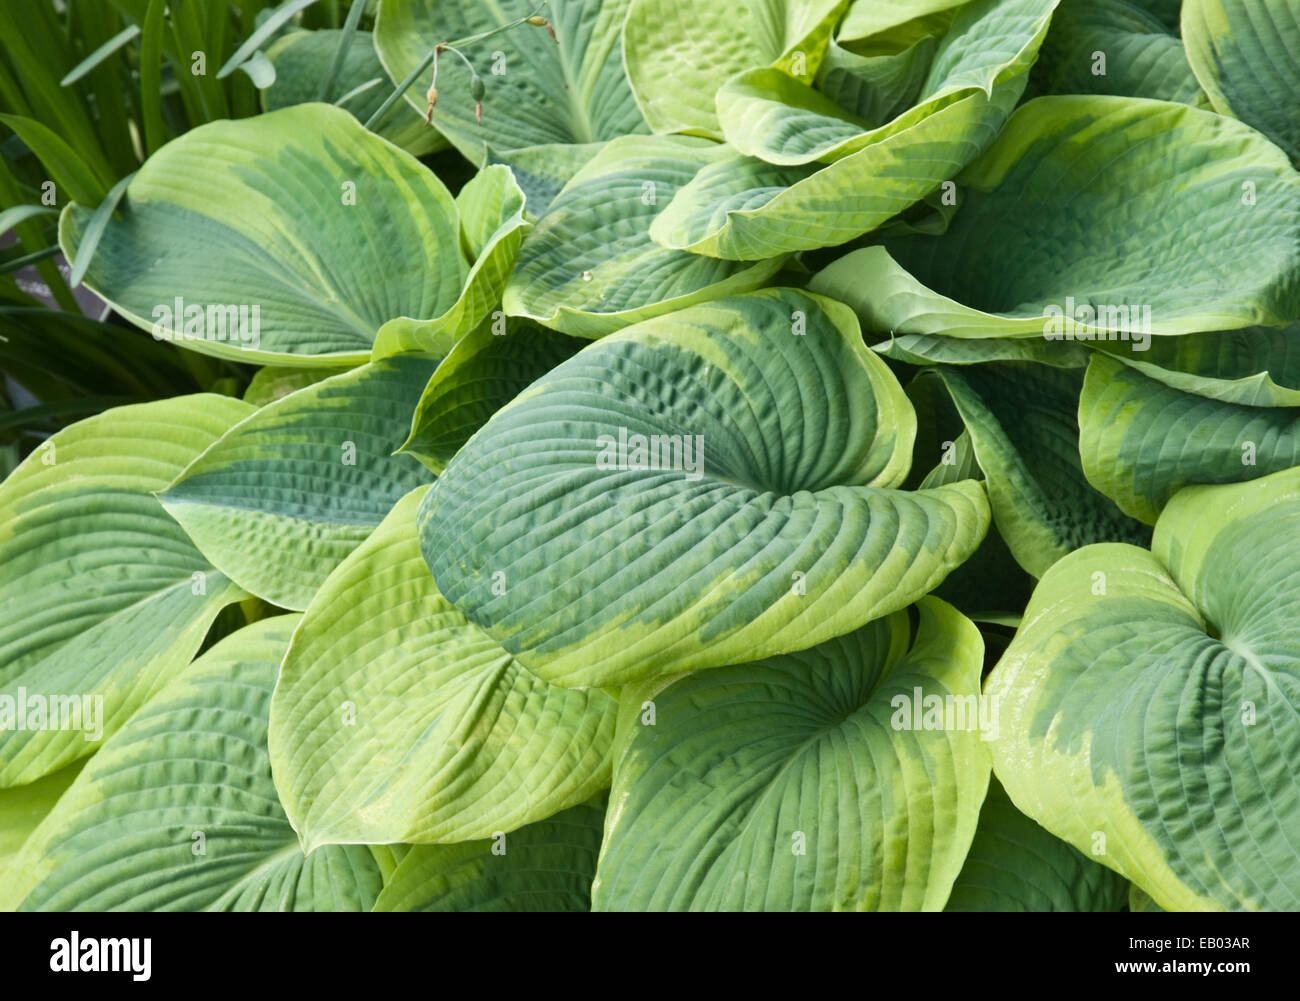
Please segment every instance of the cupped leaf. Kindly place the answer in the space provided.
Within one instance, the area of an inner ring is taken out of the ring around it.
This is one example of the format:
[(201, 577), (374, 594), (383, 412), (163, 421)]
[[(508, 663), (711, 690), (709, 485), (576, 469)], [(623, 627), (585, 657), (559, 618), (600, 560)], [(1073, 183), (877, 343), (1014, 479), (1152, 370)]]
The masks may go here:
[(41, 444), (0, 486), (0, 788), (33, 782), (92, 752), (153, 694), (190, 661), (221, 608), (245, 596), (236, 585), (209, 563), (154, 497), (182, 468), (253, 408), (237, 400), (209, 393), (115, 408), (72, 425)]
[(600, 845), (604, 810), (602, 800), (579, 805), (514, 831), (489, 839), (446, 845), (414, 846), (388, 880), (374, 907), (374, 911), (431, 912), (589, 912), (591, 891)]
[(715, 110), (715, 92), (729, 77), (749, 69), (773, 67), (807, 82), (815, 75), (830, 35), (846, 6), (848, 0), (809, 0), (797, 4), (778, 0), (747, 0), (727, 5), (703, 5), (691, 0), (630, 0), (624, 39), (627, 73), (644, 118), (655, 133), (679, 132), (722, 138)]
[[(275, 71), (275, 82), (261, 92), (262, 105), (266, 111), (316, 101), (322, 78), (329, 72), (344, 32), (335, 28), (312, 31), (293, 31), (276, 40), (265, 52)], [(379, 82), (340, 104), (364, 124), (380, 108), (390, 93), (391, 87), (374, 47), (371, 32), (354, 31), (343, 62), (331, 92), (324, 100), (337, 102), (356, 89), (378, 78)], [(414, 155), (423, 155), (447, 146), (446, 140), (437, 130), (427, 126), (406, 102), (399, 102), (372, 130)]]
[(1300, 164), (1300, 0), (1184, 0), (1180, 25), (1191, 65), (1217, 112), (1237, 117), (1266, 135)]
[[(460, 253), (457, 208), (443, 184), (414, 158), (369, 132), (344, 109), (308, 103), (237, 121), (214, 121), (186, 133), (150, 157), (131, 182), (118, 216), (109, 221), (84, 283), (135, 324), (195, 350), (241, 361), (278, 364), (356, 365), (367, 360), (377, 331), (388, 321), (435, 321), (459, 302), (472, 265)], [(74, 203), (61, 217), (60, 242), (71, 259), (92, 211)]]
[(778, 69), (762, 68), (737, 74), (720, 87), (716, 98), (719, 118), (728, 144), (740, 154), (783, 166), (809, 164), (817, 161), (834, 162), (870, 143), (870, 128), (866, 122), (842, 108), (818, 90)]
[(501, 411), (454, 457), (421, 506), (422, 549), (443, 594), (537, 675), (565, 686), (609, 685), (647, 676), (733, 663), (806, 647), (904, 606), (930, 590), (973, 551), (987, 528), (987, 504), (981, 486), (970, 481), (918, 493), (894, 489), (906, 475), (916, 423), (909, 402), (882, 360), (865, 348), (850, 310), (836, 303), (789, 289), (771, 289), (687, 309), (636, 325), (593, 344), (542, 378)]
[(1300, 177), (1278, 149), (1238, 122), (1179, 104), (1113, 96), (1056, 96), (1032, 100), (1014, 114), (996, 143), (956, 180), (961, 206), (942, 236), (906, 236), (848, 254), (817, 275), (809, 287), (852, 304), (871, 330), (963, 337), (1008, 337), (1124, 341), (1138, 351), (1149, 336), (1233, 329), (1252, 325), (1283, 326), (1300, 314)]
[(909, 617), (902, 611), (807, 650), (623, 691), (640, 710), (620, 731), (611, 801), (593, 894), (595, 910), (942, 910), (971, 842), (989, 778), (989, 755), (982, 738), (979, 687), (983, 645), (975, 625), (938, 599), (921, 601), (916, 636), (909, 644)]
[(326, 847), (305, 857), (278, 801), (266, 748), (267, 715), (277, 670), (298, 615), (259, 620), (221, 641), (145, 705), (120, 731), (106, 742), (34, 832), (15, 861), (13, 877), (0, 892), (0, 905), (26, 911), (369, 910), (382, 887), (379, 864), (368, 847)]
[(944, 366), (937, 371), (952, 396), (971, 437), (975, 457), (986, 477), (992, 515), (999, 532), (1020, 565), (1039, 578), (1055, 561), (1075, 549), (1094, 542), (1114, 541), (1146, 544), (1151, 536), (1145, 526), (1124, 515), (1114, 502), (1089, 485), (1079, 458), (1078, 410), (1084, 372), (1077, 369), (1042, 368), (1025, 362), (955, 370)]
[(414, 353), (439, 358), (447, 354), (456, 341), (480, 324), (498, 306), (522, 241), (530, 226), (525, 217), (525, 197), (510, 169), (500, 164), (481, 169), (461, 190), (456, 198), (461, 252), (471, 265), (463, 287), (456, 301), (434, 321), (394, 319), (382, 326), (376, 336), (372, 357), (377, 359), (403, 353)]
[(416, 406), (409, 437), (400, 450), (415, 456), (435, 473), (442, 473), (450, 459), (488, 419), (540, 376), (575, 354), (586, 342), (557, 332), (525, 319), (500, 317), (465, 336), (436, 368)]
[[(1017, 102), (1058, 0), (978, 0), (962, 9), (936, 51), (916, 106), (874, 130), (843, 112), (836, 114), (829, 99), (811, 88), (771, 71), (733, 78), (718, 94), (718, 114), (729, 143), (741, 152), (707, 165), (677, 194), (650, 228), (653, 239), (667, 247), (736, 260), (755, 260), (787, 252), (837, 245), (866, 233), (922, 198), (980, 154), (991, 142)], [(819, 169), (809, 164), (812, 159), (829, 163)]]
[(1166, 501), (1187, 484), (1224, 484), (1250, 480), (1300, 464), (1300, 408), (1243, 406), (1180, 391), (1149, 377), (1107, 355), (1097, 355), (1089, 366), (1080, 400), (1080, 454), (1084, 471), (1091, 485), (1112, 499), (1128, 516), (1153, 525)]
[(873, 127), (889, 122), (915, 103), (924, 85), (939, 39), (934, 35), (927, 35), (909, 44), (905, 43), (896, 51), (892, 50), (873, 56), (864, 56), (844, 48), (832, 40), (829, 44), (816, 81), (817, 89), (829, 98), (844, 112), (849, 112)]
[[(431, 121), (475, 166), (484, 164), (488, 146), (499, 153), (548, 144), (587, 144), (647, 130), (625, 76), (620, 41), (629, 0), (550, 0), (543, 12), (553, 26), (555, 41), (544, 28), (526, 24), (456, 47), (472, 63), (485, 88), (482, 103), (482, 123), (478, 121), (467, 68), (455, 55), (444, 53), (438, 59), (437, 100)], [(488, 32), (536, 12), (533, 0), (505, 0), (489, 3), (472, 0), (383, 0), (376, 22), (375, 42), (380, 58), (393, 80), (403, 80), (439, 43), (454, 43)], [(423, 91), (413, 87), (405, 97), (424, 115), (427, 106)]]
[(399, 499), (431, 476), (412, 456), (393, 454), (408, 435), (412, 413), (435, 363), (411, 356), (386, 359), (316, 382), (248, 415), (187, 466), (159, 496), (166, 509), (213, 564), (251, 593), (286, 609), (303, 610), (333, 569), (375, 529)]
[(557, 195), (522, 246), (502, 303), (508, 314), (530, 317), (571, 335), (594, 338), (630, 324), (694, 304), (759, 287), (780, 269), (780, 258), (749, 265), (722, 261), (660, 246), (650, 239), (650, 223), (697, 169), (726, 155), (724, 147), (691, 137), (630, 136), (611, 141)]
[(1167, 910), (1295, 910), (1300, 901), (1300, 785), (1290, 764), (1300, 752), (1300, 637), (1289, 611), (1300, 598), (1300, 469), (1290, 469), (1250, 484), (1188, 488), (1177, 495), (1157, 521), (1152, 552), (1123, 545), (1090, 546), (1062, 559), (1041, 580), (1016, 637), (990, 677), (985, 690), (1002, 701), (1002, 725), (993, 749), (995, 771), (1017, 806), (1053, 833), (1131, 880)]
[(1060, 840), (1017, 810), (996, 778), (989, 781), (988, 794), (981, 809), (977, 831), (945, 909), (956, 912), (1117, 912), (1128, 904), (1130, 884), (1119, 875), (1089, 859), (1072, 846)]
[(1208, 108), (1209, 102), (1193, 72), (1183, 45), (1175, 33), (1150, 14), (1125, 0), (1063, 0), (1043, 47), (1030, 84), (1045, 94), (1109, 94), (1159, 99)]
[(326, 582), (309, 607), (286, 655), (272, 707), (270, 749), (277, 784), (291, 820), (308, 848), (331, 843), (443, 843), (488, 838), (544, 818), (583, 801), (608, 785), (616, 702), (604, 692), (559, 689), (524, 670), (502, 647), (473, 625), (439, 594), (420, 552), (414, 517), (426, 487), (412, 492)]
[(1091, 346), (1110, 355), (1147, 376), (1173, 388), (1227, 403), (1264, 407), (1300, 407), (1300, 323), (1282, 329), (1255, 327), (1229, 331), (1219, 331), (1153, 340), (1146, 351), (1138, 353), (1111, 342), (1096, 342)]

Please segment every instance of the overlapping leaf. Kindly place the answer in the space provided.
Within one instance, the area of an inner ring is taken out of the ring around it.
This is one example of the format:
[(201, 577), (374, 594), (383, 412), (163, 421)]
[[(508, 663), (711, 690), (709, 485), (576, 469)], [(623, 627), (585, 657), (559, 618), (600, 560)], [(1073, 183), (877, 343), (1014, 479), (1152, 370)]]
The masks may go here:
[(995, 770), (1016, 805), (1050, 831), (1134, 882), (1166, 910), (1293, 909), (1300, 903), (1300, 787), (1290, 763), (1300, 751), (1300, 636), (1290, 611), (1300, 596), (1300, 469), (1290, 469), (1250, 484), (1187, 488), (1175, 497), (1157, 520), (1152, 551), (1121, 545), (1089, 546), (1062, 559), (1045, 575), (1027, 609), (1022, 627), (985, 687), (1002, 701), (1002, 727), (993, 747)]
[(839, 42), (859, 48), (878, 45), (881, 37), (895, 38), (901, 29), (918, 33), (924, 32), (954, 16), (955, 11), (970, 0), (853, 0), (835, 36)]
[(423, 489), (405, 497), (365, 543), (337, 568), (308, 607), (285, 659), (271, 711), (270, 748), (277, 784), (291, 820), (308, 848), (333, 843), (456, 842), (485, 838), (529, 824), (581, 802), (608, 785), (616, 702), (604, 692), (562, 690), (532, 675), (440, 595), (421, 556), (414, 520)]
[(578, 351), (586, 343), (521, 318), (507, 320), (503, 317), (466, 334), (439, 365), (423, 391), (411, 422), (411, 433), (401, 450), (416, 457), (435, 473), (441, 473), (452, 457), (495, 412), (503, 407), (531, 383)]
[(837, 245), (864, 234), (922, 198), (980, 154), (991, 142), (1023, 91), (1029, 69), (1046, 32), (1058, 0), (979, 0), (962, 8), (937, 48), (916, 105), (878, 129), (835, 107), (828, 97), (776, 70), (756, 71), (730, 79), (717, 95), (718, 113), (727, 141), (740, 152), (703, 168), (676, 196), (652, 226), (651, 235), (665, 246), (735, 260), (757, 260), (790, 251)]
[(1109, 356), (1099, 355), (1090, 363), (1080, 400), (1080, 455), (1088, 482), (1112, 499), (1129, 516), (1152, 525), (1166, 502), (1182, 487), (1189, 484), (1223, 484), (1251, 480), (1300, 464), (1300, 410), (1295, 407), (1250, 406), (1219, 400), (1173, 388)]
[(1080, 462), (1077, 413), (1084, 374), (1079, 370), (1008, 363), (997, 366), (973, 366), (961, 371), (943, 367), (938, 370), (968, 429), (975, 458), (986, 475), (992, 513), (999, 532), (1022, 567), (1039, 577), (1058, 559), (1083, 545), (1102, 541), (1149, 542), (1149, 533), (1088, 484)]
[(965, 863), (954, 884), (946, 910), (968, 912), (1113, 912), (1122, 910), (1128, 901), (1130, 884), (1112, 871), (1094, 862), (1073, 847), (1057, 838), (1016, 809), (999, 782), (993, 777), (981, 811), (977, 830)]
[[(131, 181), (118, 215), (109, 222), (86, 275), (85, 283), (136, 324), (193, 349), (232, 359), (262, 363), (356, 365), (368, 359), (377, 334), (388, 324), (409, 339), (417, 333), (457, 338), (482, 318), (463, 317), (467, 304), (498, 297), (506, 275), (496, 261), (499, 285), (487, 292), (475, 281), (488, 264), (463, 255), (458, 208), (441, 181), (412, 157), (367, 131), (346, 110), (306, 103), (240, 121), (217, 121), (190, 131), (152, 156)], [(72, 259), (91, 216), (91, 209), (73, 203), (61, 218), (61, 244)], [(495, 208), (522, 227), (522, 196), (513, 185), (484, 179), (484, 186), (495, 185), (505, 203)]]
[(795, 4), (774, 0), (746, 0), (730, 5), (702, 5), (691, 0), (630, 0), (624, 43), (628, 76), (644, 118), (656, 133), (678, 132), (721, 138), (721, 132), (715, 110), (715, 93), (724, 81), (742, 71), (771, 66), (806, 82), (816, 74), (822, 53), (848, 0), (815, 0)]
[(502, 305), (509, 314), (526, 316), (575, 336), (596, 337), (627, 325), (704, 301), (758, 288), (778, 270), (780, 258), (754, 264), (732, 263), (660, 246), (649, 237), (652, 222), (697, 169), (726, 155), (724, 148), (698, 138), (631, 136), (609, 142), (559, 193), (523, 243)]
[(388, 879), (373, 909), (377, 911), (462, 912), (506, 911), (517, 912), (584, 912), (590, 909), (590, 887), (595, 874), (604, 814), (602, 797), (498, 837), (449, 845), (415, 846)]
[(593, 896), (596, 910), (941, 910), (973, 839), (989, 776), (989, 757), (980, 733), (979, 690), (982, 644), (975, 626), (937, 598), (925, 598), (919, 606), (919, 628), (910, 644), (908, 616), (900, 612), (810, 649), (741, 666), (721, 668), (623, 693), (638, 715), (621, 723), (613, 791)]
[(153, 495), (228, 428), (253, 410), (248, 404), (210, 393), (113, 409), (70, 426), (41, 445), (0, 486), (0, 788), (30, 783), (90, 753), (149, 697), (189, 662), (220, 609), (244, 596), (237, 586), (205, 559)]
[(1248, 328), (1232, 331), (1219, 331), (1153, 340), (1147, 351), (1136, 353), (1112, 342), (1098, 342), (1093, 346), (1149, 377), (1176, 389), (1228, 403), (1266, 407), (1300, 407), (1300, 323), (1285, 328)]
[(1194, 74), (1178, 35), (1153, 15), (1125, 0), (1063, 0), (1040, 54), (1030, 85), (1047, 94), (1111, 94), (1174, 101), (1207, 108), (1210, 104)]
[(96, 754), (33, 834), (14, 863), (13, 879), (0, 889), (0, 906), (25, 910), (307, 910), (369, 910), (382, 887), (380, 863), (365, 846), (325, 847), (305, 857), (279, 804), (266, 749), (267, 715), (278, 666), (298, 616), (282, 616), (253, 623), (219, 643), (152, 699)]
[(452, 460), (426, 497), (420, 513), (421, 545), (442, 593), (537, 675), (564, 685), (607, 685), (647, 676), (732, 663), (809, 646), (899, 608), (932, 589), (977, 546), (988, 524), (983, 488), (969, 481), (919, 493), (897, 490), (907, 471), (916, 420), (900, 387), (879, 358), (865, 348), (851, 312), (835, 303), (792, 290), (771, 289), (688, 309), (611, 334), (551, 371), (495, 416)]
[(22, 846), (33, 831), (54, 806), (83, 767), (86, 759), (82, 759), (60, 770), (28, 784), (0, 790), (0, 884), (5, 884), (12, 878), (11, 867)]
[(1300, 0), (1185, 0), (1182, 7), (1181, 27), (1191, 65), (1217, 112), (1237, 117), (1265, 134), (1300, 164)]
[(1120, 341), (1138, 351), (1146, 336), (1285, 325), (1300, 315), (1300, 178), (1279, 150), (1250, 129), (1209, 112), (1166, 102), (1106, 96), (1044, 97), (1020, 107), (992, 148), (956, 180), (962, 203), (943, 236), (906, 236), (848, 254), (820, 273), (809, 287), (852, 304), (870, 329), (967, 337), (1046, 337)]
[(407, 352), (437, 358), (445, 356), (456, 342), (496, 310), (513, 267), (515, 257), (529, 226), (525, 218), (525, 196), (508, 168), (497, 164), (479, 171), (461, 190), (456, 198), (461, 251), (470, 268), (458, 299), (433, 322), (403, 318), (389, 321), (376, 334), (372, 357), (382, 358)]
[(408, 435), (411, 414), (435, 366), (432, 362), (408, 356), (385, 359), (311, 384), (249, 415), (196, 458), (159, 496), (164, 506), (212, 563), (250, 592), (283, 608), (303, 610), (332, 570), (369, 535), (401, 497), (431, 477), (411, 455), (393, 455)]

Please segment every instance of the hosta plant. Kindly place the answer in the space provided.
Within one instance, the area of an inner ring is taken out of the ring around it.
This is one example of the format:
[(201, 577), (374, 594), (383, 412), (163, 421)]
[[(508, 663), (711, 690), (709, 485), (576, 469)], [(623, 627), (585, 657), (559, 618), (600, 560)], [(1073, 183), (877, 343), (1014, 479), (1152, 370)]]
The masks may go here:
[[(1300, 729), (1300, 171), (1300, 4), (1285, 0), (748, 0), (716, 6), (683, 0), (357, 0), (327, 17), (305, 1), (267, 9), (113, 0), (113, 16), (34, 17), (32, 33), (61, 37), (62, 89), (21, 39), (0, 63), (2, 224), (20, 240), (0, 275), (0, 907), (13, 910), (750, 910), (1107, 911), (1300, 909)], [(187, 79), (183, 48), (207, 44), (222, 58)]]

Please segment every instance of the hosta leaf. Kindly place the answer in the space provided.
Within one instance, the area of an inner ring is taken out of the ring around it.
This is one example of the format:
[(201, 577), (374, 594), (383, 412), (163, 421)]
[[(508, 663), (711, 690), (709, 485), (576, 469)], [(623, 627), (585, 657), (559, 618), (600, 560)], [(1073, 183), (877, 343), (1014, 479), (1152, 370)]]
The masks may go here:
[(1133, 0), (1134, 5), (1149, 13), (1168, 29), (1172, 32), (1180, 31), (1180, 13), (1184, 0)]
[(305, 844), (466, 841), (514, 829), (581, 802), (608, 785), (616, 702), (605, 692), (562, 690), (532, 675), (440, 595), (422, 558), (414, 521), (423, 488), (403, 499), (374, 533), (328, 579), (307, 610), (285, 659), (272, 707), (270, 746), (276, 781), (289, 816)]
[(700, 302), (757, 288), (781, 267), (779, 258), (751, 265), (717, 260), (659, 246), (649, 237), (652, 220), (699, 167), (726, 154), (723, 147), (690, 137), (631, 136), (613, 140), (568, 183), (524, 242), (504, 297), (504, 308), (509, 314), (527, 316), (575, 336), (596, 337), (627, 325)]
[(887, 33), (893, 34), (910, 22), (921, 21), (943, 14), (951, 14), (970, 0), (853, 0), (848, 9), (836, 34), (837, 40), (842, 43), (862, 43)]
[(748, 0), (726, 5), (703, 5), (692, 0), (631, 0), (624, 40), (628, 76), (645, 119), (656, 133), (682, 132), (721, 138), (713, 97), (721, 84), (739, 71), (773, 66), (807, 82), (816, 74), (823, 51), (848, 0), (810, 0), (800, 3), (787, 3), (782, 0)]
[(1300, 598), (1300, 469), (1290, 469), (1250, 484), (1189, 488), (1176, 495), (1157, 521), (1151, 552), (1125, 545), (1092, 545), (1063, 558), (1041, 580), (1014, 641), (990, 677), (985, 690), (1001, 699), (1002, 723), (993, 747), (995, 770), (1016, 805), (1053, 833), (1127, 877), (1167, 910), (1293, 910), (1300, 905), (1300, 790), (1292, 764), (1300, 750), (1300, 636), (1288, 611)]
[(970, 851), (954, 885), (945, 910), (968, 912), (1038, 912), (1121, 911), (1128, 902), (1130, 884), (1122, 877), (1089, 859), (1072, 846), (1055, 837), (1015, 808), (999, 782), (992, 778), (980, 814), (979, 823)]
[(1090, 364), (1080, 399), (1080, 454), (1087, 479), (1133, 518), (1152, 524), (1169, 498), (1187, 484), (1222, 484), (1250, 480), (1300, 464), (1300, 410), (1293, 408), (1257, 407), (1221, 402), (1171, 388), (1107, 356), (1098, 355)]
[[(1058, 0), (978, 0), (962, 9), (936, 51), (916, 107), (873, 130), (843, 114), (836, 115), (825, 96), (774, 71), (753, 72), (731, 80), (717, 93), (718, 114), (730, 144), (741, 152), (704, 166), (652, 224), (651, 236), (666, 247), (735, 260), (755, 260), (787, 252), (831, 246), (862, 235), (922, 198), (982, 152), (991, 142), (1019, 97)], [(818, 169), (809, 160), (832, 161)]]
[(898, 116), (914, 103), (924, 85), (938, 42), (937, 36), (926, 36), (896, 51), (873, 56), (863, 56), (842, 47), (832, 40), (829, 44), (818, 75), (817, 88), (841, 109), (865, 121), (869, 128), (882, 125)]
[(81, 770), (87, 759), (83, 759), (31, 783), (0, 790), (0, 885), (6, 885), (12, 877), (11, 866), (29, 835), (51, 810)]
[[(104, 738), (190, 661), (221, 608), (245, 595), (227, 577), (216, 571), (152, 495), (233, 424), (253, 410), (248, 404), (210, 393), (119, 407), (66, 427), (31, 454), (0, 486), (0, 787), (27, 784), (92, 752)], [(50, 729), (56, 713), (69, 729)]]
[[(1033, 579), (1015, 560), (995, 525), (990, 525), (986, 536), (972, 555), (958, 567), (934, 590), (934, 594), (977, 622), (1000, 621), (1019, 614), (1032, 591)], [(983, 473), (976, 462), (969, 432), (963, 431), (952, 440), (939, 440), (944, 432), (940, 432), (932, 439), (939, 444), (939, 460), (919, 484), (921, 490), (967, 479), (983, 479)], [(918, 380), (908, 387), (909, 397), (916, 401), (918, 388), (928, 382), (939, 383), (935, 379)], [(923, 454), (920, 434), (915, 455), (929, 459), (935, 454), (933, 450)], [(924, 413), (922, 400), (918, 405), (918, 414)]]
[(1176, 334), (1259, 325), (1280, 326), (1300, 315), (1300, 178), (1278, 149), (1238, 122), (1179, 104), (1110, 96), (1062, 96), (1032, 100), (1017, 111), (994, 146), (956, 180), (962, 204), (943, 236), (906, 236), (851, 253), (817, 275), (810, 288), (852, 304), (870, 329), (967, 337), (1042, 336), (1065, 332), (1063, 315), (1073, 311), (1079, 340), (1102, 333), (1138, 348), (1146, 315), (1152, 334)]
[(1147, 351), (1138, 354), (1111, 342), (1097, 342), (1093, 346), (1149, 377), (1177, 389), (1227, 403), (1264, 407), (1300, 407), (1300, 323), (1283, 329), (1254, 327), (1231, 331), (1211, 332), (1154, 340)]
[(931, 589), (976, 548), (988, 524), (983, 488), (969, 481), (917, 494), (894, 489), (905, 478), (915, 426), (912, 408), (892, 374), (864, 345), (851, 313), (842, 305), (789, 289), (770, 289), (679, 311), (608, 336), (552, 370), (501, 411), (455, 456), (425, 499), (419, 518), (423, 551), (443, 594), (540, 677), (568, 686), (609, 685), (641, 677), (744, 661), (811, 645), (904, 606)]
[[(129, 184), (125, 200), (105, 230), (84, 282), (133, 322), (198, 351), (247, 362), (352, 365), (367, 361), (376, 332), (389, 320), (436, 321), (459, 301), (472, 265), (459, 252), (457, 208), (443, 184), (414, 158), (370, 133), (344, 109), (308, 103), (237, 121), (215, 121), (188, 132), (151, 156)], [(62, 214), (60, 241), (71, 260), (92, 210), (74, 203)]]
[(440, 475), (451, 458), (488, 419), (534, 381), (578, 351), (586, 343), (524, 319), (503, 319), (481, 326), (462, 339), (436, 369), (423, 392), (413, 418), (410, 435), (402, 448)]
[(303, 610), (330, 572), (373, 531), (399, 498), (431, 477), (412, 456), (394, 454), (409, 433), (411, 415), (435, 364), (416, 357), (398, 357), (368, 364), (310, 385), (260, 409), (235, 426), (187, 467), (160, 496), (163, 505), (213, 563), (248, 591), (283, 608)]
[(1110, 94), (1166, 100), (1207, 107), (1209, 103), (1189, 64), (1182, 41), (1154, 16), (1124, 0), (1063, 0), (1043, 47), (1030, 84), (1046, 94)]
[(326, 847), (305, 857), (278, 802), (266, 749), (267, 713), (279, 663), (298, 615), (263, 619), (222, 640), (148, 703), (92, 759), (27, 842), (14, 865), (14, 880), (0, 890), (0, 905), (30, 911), (369, 910), (381, 889), (380, 867), (368, 847)]
[(400, 353), (419, 353), (438, 358), (445, 356), (458, 339), (481, 323), (499, 303), (521, 242), (529, 228), (524, 216), (525, 196), (507, 166), (493, 165), (478, 172), (461, 190), (456, 198), (462, 253), (472, 264), (460, 296), (435, 322), (398, 319), (385, 324), (376, 335), (373, 356), (378, 359)]
[(1123, 515), (1115, 503), (1089, 486), (1079, 459), (1078, 414), (1083, 372), (1077, 369), (1044, 368), (1024, 363), (1007, 363), (996, 366), (978, 366), (959, 371), (944, 366), (939, 371), (969, 431), (976, 459), (985, 474), (994, 522), (1018, 563), (1034, 576), (1041, 576), (1058, 558), (1092, 542), (1119, 541), (1146, 544), (1151, 536), (1144, 526)]
[(243, 396), (244, 401), (256, 407), (263, 407), (293, 393), (339, 373), (336, 367), (309, 367), (267, 366), (257, 371), (250, 380)]
[(1132, 913), (1160, 913), (1165, 911), (1151, 897), (1135, 885), (1129, 884), (1129, 908)]
[[(872, 347), (889, 359), (917, 366), (950, 365), (970, 365), (1001, 361), (1033, 363), (1063, 368), (1086, 368), (1092, 353), (1081, 344), (1040, 340), (1004, 338), (961, 339), (931, 334), (901, 334)], [(1159, 343), (1178, 343), (1172, 340)]]
[(905, 391), (916, 413), (916, 431), (911, 468), (904, 482), (905, 489), (916, 489), (923, 485), (934, 486), (956, 482), (962, 479), (981, 479), (983, 474), (974, 458), (969, 435), (948, 391), (941, 381), (922, 371), (910, 380)]
[(737, 74), (720, 87), (717, 96), (718, 115), (728, 144), (739, 153), (778, 165), (802, 165), (818, 161), (833, 162), (869, 144), (870, 127), (863, 120), (843, 109), (820, 91), (778, 69), (762, 68)]
[[(941, 910), (970, 845), (990, 774), (978, 713), (982, 642), (975, 626), (937, 598), (925, 598), (919, 606), (919, 627), (909, 650), (909, 616), (898, 613), (809, 649), (740, 666), (720, 668), (623, 694), (645, 708), (620, 733), (611, 802), (592, 900), (596, 910)], [(926, 725), (922, 708), (939, 707)], [(943, 712), (960, 703), (964, 716)]]
[[(453, 54), (440, 56), (433, 123), (475, 166), (484, 164), (488, 145), (498, 153), (555, 143), (592, 143), (647, 130), (633, 98), (624, 71), (620, 39), (629, 0), (550, 0), (543, 13), (553, 25), (558, 44), (545, 29), (525, 24), (457, 48), (471, 61), (485, 86), (481, 126), (477, 120), (468, 69)], [(537, 12), (533, 0), (383, 0), (377, 19), (374, 40), (381, 60), (394, 80), (403, 80), (437, 44), (471, 37)], [(427, 108), (423, 90), (412, 86), (405, 96), (423, 114)]]
[(1300, 0), (1185, 0), (1182, 9), (1182, 32), (1191, 65), (1217, 112), (1237, 117), (1266, 135), (1300, 164)]
[[(266, 111), (316, 101), (322, 77), (329, 72), (343, 32), (334, 28), (312, 31), (293, 31), (276, 40), (265, 52), (275, 69), (275, 83), (261, 92), (262, 105)], [(353, 35), (342, 66), (331, 93), (324, 99), (333, 102), (377, 77), (381, 82), (341, 105), (364, 124), (381, 106), (391, 92), (391, 85), (377, 55), (370, 32), (356, 31)], [(399, 102), (373, 130), (414, 155), (422, 155), (447, 146), (446, 140), (437, 130), (427, 126), (406, 102)]]
[(488, 164), (500, 163), (510, 167), (516, 181), (526, 196), (526, 211), (529, 217), (534, 219), (543, 215), (554, 198), (576, 173), (606, 146), (607, 142), (576, 144), (554, 143), (501, 153), (488, 148)]
[(603, 802), (584, 803), (496, 838), (445, 845), (415, 846), (388, 880), (373, 909), (377, 911), (464, 912), (506, 911), (519, 912), (584, 912), (590, 910), (590, 889), (595, 873), (604, 815)]

